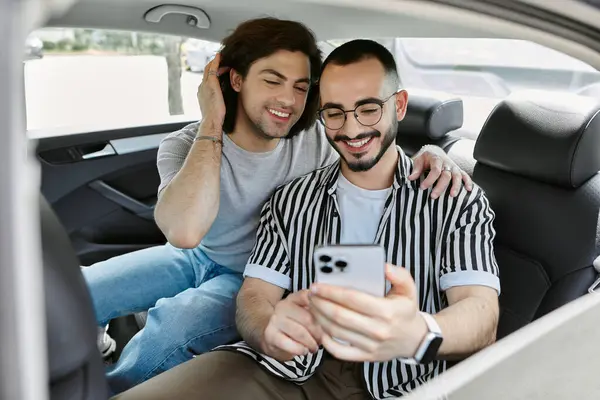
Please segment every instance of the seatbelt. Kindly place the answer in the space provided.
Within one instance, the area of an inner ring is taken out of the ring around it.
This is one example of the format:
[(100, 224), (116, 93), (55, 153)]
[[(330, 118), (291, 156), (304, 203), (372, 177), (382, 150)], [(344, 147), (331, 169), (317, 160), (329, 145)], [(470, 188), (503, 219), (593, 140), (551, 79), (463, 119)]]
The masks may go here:
[[(589, 293), (596, 293), (596, 288), (597, 290), (600, 285), (600, 275), (597, 280), (592, 284), (588, 290)], [(593, 261), (593, 265), (598, 274), (600, 274), (600, 256), (599, 256)]]

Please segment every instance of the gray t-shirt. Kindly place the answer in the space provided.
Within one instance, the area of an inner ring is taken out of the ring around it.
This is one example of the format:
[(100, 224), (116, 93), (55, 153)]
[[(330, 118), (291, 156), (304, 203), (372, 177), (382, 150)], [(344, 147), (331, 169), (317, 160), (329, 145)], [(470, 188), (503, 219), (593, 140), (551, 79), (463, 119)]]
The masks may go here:
[[(303, 132), (290, 139), (282, 139), (274, 150), (264, 153), (253, 153), (240, 148), (224, 133), (223, 138), (220, 190), (220, 207), (215, 221), (201, 242), (200, 247), (210, 259), (219, 264), (239, 272), (243, 272), (254, 244), (262, 206), (269, 199), (276, 188), (316, 169), (328, 165), (337, 160), (338, 155), (329, 144), (322, 129), (316, 125), (311, 130)], [(197, 133), (199, 121), (170, 134), (161, 142), (158, 153), (157, 164), (161, 180), (158, 193), (165, 188), (181, 168)]]

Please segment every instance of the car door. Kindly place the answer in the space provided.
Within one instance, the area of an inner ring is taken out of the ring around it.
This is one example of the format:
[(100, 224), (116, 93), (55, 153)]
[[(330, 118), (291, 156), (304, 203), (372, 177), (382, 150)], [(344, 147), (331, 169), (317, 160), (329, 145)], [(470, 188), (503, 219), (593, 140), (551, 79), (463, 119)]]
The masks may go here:
[(66, 228), (82, 265), (89, 265), (122, 254), (165, 243), (165, 238), (154, 221), (153, 214), (160, 179), (156, 164), (158, 146), (165, 136), (200, 118), (195, 92), (203, 76), (199, 73), (184, 71), (181, 50), (186, 39), (145, 33), (82, 29), (53, 29), (33, 32), (44, 43), (43, 58), (24, 62), (28, 132), (41, 166), (41, 190)]
[(165, 238), (154, 222), (153, 211), (157, 200), (156, 193), (160, 181), (156, 165), (157, 150), (160, 142), (168, 133), (186, 126), (186, 121), (157, 125), (90, 132), (40, 138), (37, 144), (36, 153), (41, 165), (42, 180), (41, 185), (42, 193), (51, 204), (67, 230), (82, 265), (88, 265), (122, 254), (164, 243)]

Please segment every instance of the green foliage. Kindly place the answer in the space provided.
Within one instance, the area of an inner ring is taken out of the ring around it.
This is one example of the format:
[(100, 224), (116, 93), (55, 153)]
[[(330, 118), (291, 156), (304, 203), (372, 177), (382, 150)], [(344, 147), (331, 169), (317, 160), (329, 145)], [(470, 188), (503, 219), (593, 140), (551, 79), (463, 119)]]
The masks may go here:
[(178, 56), (180, 52), (180, 46), (183, 40), (179, 37), (146, 33), (122, 31), (96, 30), (88, 29), (73, 29), (73, 38), (63, 39), (57, 42), (44, 41), (44, 49), (48, 51), (75, 52), (80, 52), (89, 50), (130, 55), (151, 55), (168, 56), (173, 55)]
[(51, 41), (43, 41), (43, 46), (44, 50), (48, 51), (52, 51), (56, 49), (56, 43)]

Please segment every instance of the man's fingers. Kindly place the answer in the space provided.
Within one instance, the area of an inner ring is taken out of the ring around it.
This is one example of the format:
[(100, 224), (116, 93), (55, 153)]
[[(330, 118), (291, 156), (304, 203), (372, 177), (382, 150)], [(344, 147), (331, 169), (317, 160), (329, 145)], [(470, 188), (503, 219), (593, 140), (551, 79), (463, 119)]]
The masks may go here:
[(203, 81), (205, 81), (210, 78), (211, 75), (217, 75), (219, 70), (220, 58), (221, 57), (220, 53), (217, 53), (215, 57), (205, 66), (203, 74)]
[(304, 355), (308, 354), (308, 349), (304, 346), (284, 334), (284, 333), (280, 331), (275, 333), (271, 341), (272, 346), (276, 348), (280, 352), (284, 352), (290, 355), (286, 358), (292, 359), (295, 355)]
[(371, 333), (379, 327), (379, 322), (373, 318), (354, 311), (343, 305), (338, 304), (317, 296), (312, 297), (311, 311), (314, 316), (317, 323), (324, 330), (330, 327), (332, 323), (341, 329), (345, 329), (366, 336), (371, 336)]
[(215, 56), (211, 62), (210, 62), (212, 70), (216, 72), (217, 71), (218, 71), (220, 64), (221, 56), (220, 52), (217, 52)]
[(211, 60), (211, 61), (207, 63), (204, 69), (203, 73), (203, 77), (202, 82), (206, 82), (209, 76), (209, 72), (212, 68), (213, 62), (215, 60)]
[(317, 339), (317, 340), (320, 345), (320, 336), (321, 338), (323, 332), (321, 328), (316, 321), (316, 319), (311, 314), (312, 321), (310, 324), (303, 326), (306, 328), (313, 338)]
[(394, 295), (399, 295), (407, 297), (410, 299), (416, 299), (416, 288), (413, 277), (407, 269), (402, 267), (386, 264), (386, 278), (391, 284), (391, 288), (387, 295), (387, 296)]
[[(375, 351), (377, 344), (376, 340), (380, 340), (377, 330), (384, 331), (378, 328), (382, 324), (372, 320), (371, 324), (365, 325), (363, 324), (349, 327), (344, 321), (344, 317), (335, 318), (336, 314), (328, 312), (322, 312), (316, 307), (312, 310), (315, 314), (315, 318), (321, 327), (324, 334), (340, 339), (364, 350), (368, 352)], [(330, 315), (334, 315), (333, 319)]]
[(305, 307), (309, 306), (310, 303), (309, 298), (310, 290), (306, 289), (291, 294), (287, 297), (291, 300), (296, 304)]
[(431, 194), (431, 198), (436, 199), (440, 197), (442, 193), (446, 190), (450, 183), (452, 178), (452, 176), (451, 172), (447, 170), (443, 170)]
[(315, 322), (314, 318), (309, 309), (310, 304), (308, 295), (310, 291), (306, 290), (301, 291), (290, 294), (286, 299), (285, 303), (278, 306), (283, 308), (280, 311), (284, 318), (294, 321), (305, 330), (307, 330), (312, 337), (318, 340), (322, 333), (319, 326)]
[(382, 298), (373, 296), (364, 292), (333, 285), (324, 284), (314, 284), (310, 287), (313, 292), (311, 295), (311, 303), (314, 297), (318, 297), (324, 299), (348, 309), (368, 317), (378, 317), (381, 313)]
[(426, 179), (421, 183), (421, 189), (427, 189), (433, 186), (442, 173), (443, 162), (438, 156), (432, 158), (429, 172)]
[(471, 178), (467, 172), (461, 170), (461, 174), (463, 182), (464, 182), (465, 186), (468, 191), (471, 191), (473, 187), (473, 183)]
[(413, 171), (411, 175), (409, 175), (408, 179), (410, 180), (414, 180), (420, 177), (423, 171), (423, 166), (424, 162), (423, 157), (417, 157), (413, 162)]
[(455, 168), (453, 168), (452, 173), (452, 185), (450, 193), (451, 197), (456, 197), (460, 191), (463, 182), (463, 177), (461, 171)]
[(217, 72), (217, 76), (220, 76), (227, 72), (232, 68), (229, 67), (220, 67)]
[(344, 344), (338, 342), (330, 336), (324, 333), (322, 340), (324, 348), (332, 355), (336, 358), (340, 360), (359, 362), (370, 361), (369, 355), (363, 350), (357, 347), (351, 346)]
[[(309, 310), (310, 306), (308, 299), (308, 291), (304, 291), (301, 302), (306, 305), (301, 306), (296, 303), (296, 307), (291, 307), (287, 312), (287, 317), (299, 324), (301, 326), (308, 330), (309, 333), (315, 338), (319, 339), (322, 333), (320, 328), (316, 322), (313, 316)], [(306, 298), (306, 303), (305, 303), (304, 298)]]
[(317, 340), (320, 340), (320, 335), (318, 338), (314, 338), (307, 328), (301, 325), (295, 321), (290, 319), (285, 319), (280, 322), (278, 327), (284, 334), (294, 341), (302, 345), (307, 349), (314, 353), (318, 351), (319, 345)]

